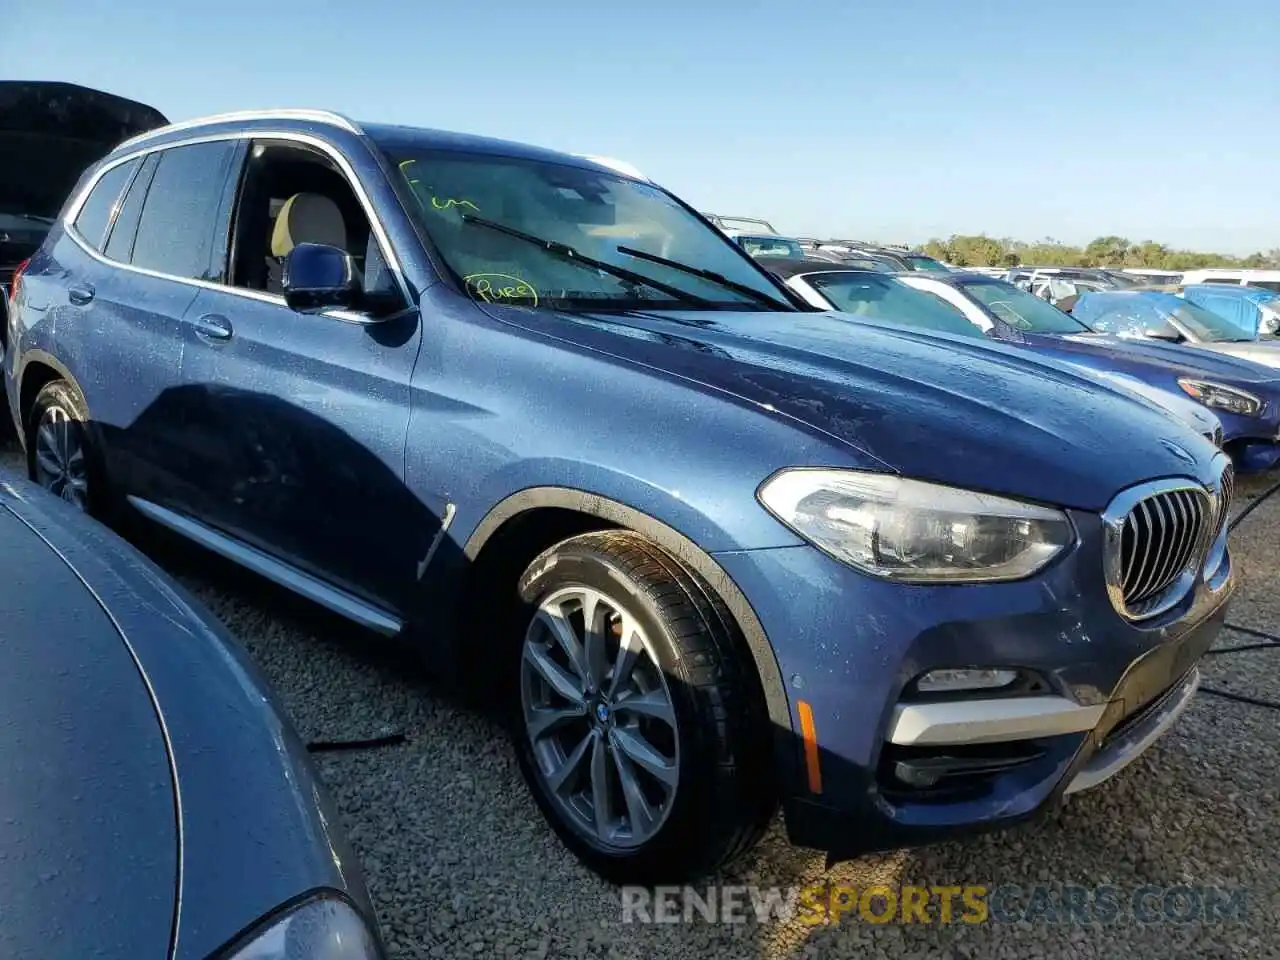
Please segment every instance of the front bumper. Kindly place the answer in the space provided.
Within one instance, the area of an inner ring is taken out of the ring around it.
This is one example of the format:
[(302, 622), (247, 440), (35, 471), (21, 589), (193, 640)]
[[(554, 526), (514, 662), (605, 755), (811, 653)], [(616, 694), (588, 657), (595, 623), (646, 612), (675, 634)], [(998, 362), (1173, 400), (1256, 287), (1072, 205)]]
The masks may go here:
[(1134, 714), (1104, 738), (1095, 739), (1093, 753), (1077, 771), (1064, 790), (1064, 794), (1070, 794), (1096, 786), (1113, 776), (1134, 760), (1170, 729), (1190, 703), (1199, 687), (1200, 675), (1198, 668), (1194, 668), (1160, 699)]
[(1237, 472), (1241, 474), (1262, 472), (1274, 468), (1280, 461), (1280, 409), (1274, 401), (1270, 401), (1263, 417), (1248, 417), (1214, 410), (1223, 426), (1224, 443), (1223, 447), (1230, 455)]
[(1231, 456), (1238, 474), (1246, 474), (1264, 472), (1275, 468), (1280, 462), (1280, 443), (1275, 440), (1253, 440), (1245, 439), (1225, 442), (1224, 447)]
[[(1197, 663), (1220, 631), (1234, 586), (1228, 553), (1216, 574), (1164, 614), (1138, 625), (1115, 614), (1102, 583), (1101, 520), (1091, 514), (1072, 514), (1081, 538), (1076, 549), (1030, 581), (960, 586), (899, 585), (864, 576), (812, 548), (799, 547), (720, 554), (716, 559), (751, 601), (774, 649), (790, 703), (791, 730), (777, 731), (784, 808), (790, 841), (843, 856), (939, 841), (979, 830), (1003, 827), (1032, 816), (1065, 794), (1099, 783), (1123, 767), (1168, 729), (1194, 693)], [(1037, 679), (1040, 686), (1004, 696), (903, 700), (914, 679), (928, 670), (966, 667), (1014, 668)], [(941, 762), (976, 771), (958, 790), (909, 782)]]

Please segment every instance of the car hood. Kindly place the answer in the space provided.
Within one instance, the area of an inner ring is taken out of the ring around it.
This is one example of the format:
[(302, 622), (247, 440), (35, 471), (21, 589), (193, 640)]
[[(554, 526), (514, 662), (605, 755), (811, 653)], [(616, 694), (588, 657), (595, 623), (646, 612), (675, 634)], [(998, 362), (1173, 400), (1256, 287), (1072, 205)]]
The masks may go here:
[(1102, 368), (1078, 365), (1078, 369), (1090, 376), (1134, 393), (1145, 401), (1162, 407), (1202, 434), (1212, 435), (1222, 427), (1219, 418), (1208, 409), (1185, 396), (1167, 389), (1152, 386), (1133, 376)]
[[(267, 685), (242, 648), (202, 606), (121, 538), (25, 481), (5, 478), (0, 470), (0, 520), (27, 526), (26, 553), (3, 567), (7, 574), (44, 553), (60, 556), (66, 591), (4, 594), (10, 607), (37, 619), (44, 642), (32, 648), (55, 662), (45, 664), (46, 675), (69, 670), (84, 681), (86, 698), (99, 693), (92, 718), (95, 738), (83, 751), (98, 750), (109, 770), (94, 780), (73, 774), (79, 756), (69, 756), (61, 775), (66, 822), (86, 824), (86, 838), (74, 840), (59, 858), (51, 847), (47, 860), (15, 859), (7, 837), (0, 841), (0, 868), (52, 863), (56, 875), (84, 881), (86, 895), (45, 904), (48, 922), (56, 921), (74, 949), (32, 949), (30, 956), (165, 956), (174, 919), (173, 890), (180, 890), (174, 952), (177, 960), (204, 958), (284, 904), (319, 888), (343, 892), (373, 922), (374, 916), (356, 860), (341, 831), (339, 820), (300, 743)], [(90, 592), (109, 608), (114, 645), (101, 638), (102, 662), (47, 655), (51, 609), (80, 624), (71, 604)], [(59, 745), (78, 730), (53, 714), (40, 740), (32, 733), (26, 743)], [(117, 926), (149, 936), (147, 948), (115, 949), (101, 938)], [(75, 856), (78, 843), (104, 852), (94, 860)], [(14, 614), (7, 608), (0, 612), (8, 638)], [(182, 819), (175, 822), (175, 782)], [(30, 756), (40, 747), (23, 746), (19, 756)], [(0, 945), (3, 941), (11, 914), (0, 927)], [(100, 690), (119, 673), (113, 689)]]
[(517, 323), (711, 387), (756, 405), (766, 413), (794, 418), (849, 445), (867, 467), (893, 470), (917, 478), (1092, 510), (1102, 509), (1119, 489), (1157, 476), (1190, 475), (1207, 479), (1214, 448), (1170, 415), (1063, 365), (1042, 362), (1024, 350), (984, 341), (859, 323), (855, 318), (828, 312), (731, 313), (710, 311), (610, 314), (553, 313), (487, 306), (487, 310)]
[(1023, 334), (1023, 341), (1030, 346), (1058, 353), (1067, 358), (1099, 357), (1108, 358), (1133, 370), (1143, 368), (1176, 377), (1190, 375), (1209, 377), (1227, 383), (1243, 383), (1280, 386), (1275, 375), (1241, 358), (1203, 349), (1202, 345), (1190, 346), (1149, 339), (1122, 337), (1096, 333), (1054, 335), (1044, 334)]
[(146, 684), (118, 628), (64, 560), (0, 502), (0, 568), (5, 572), (0, 597), (0, 643), (6, 667), (0, 673), (0, 874), (0, 901), (5, 907), (0, 929), (0, 956), (161, 957), (169, 956), (179, 870), (174, 788), (164, 736)]
[(0, 167), (6, 174), (0, 181), (0, 211), (54, 217), (84, 170), (125, 139), (168, 123), (165, 117), (154, 108), (107, 93), (68, 83), (0, 81)]
[(1280, 341), (1270, 339), (1245, 342), (1204, 342), (1196, 344), (1197, 348), (1245, 360), (1272, 368), (1280, 368)]

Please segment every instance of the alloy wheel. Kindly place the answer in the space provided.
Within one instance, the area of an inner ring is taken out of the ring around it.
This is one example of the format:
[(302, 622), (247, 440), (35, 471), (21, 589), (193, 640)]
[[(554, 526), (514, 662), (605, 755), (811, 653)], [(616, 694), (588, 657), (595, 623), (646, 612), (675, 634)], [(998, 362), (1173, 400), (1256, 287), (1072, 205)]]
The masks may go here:
[(34, 456), (36, 483), (82, 510), (88, 509), (88, 480), (86, 456), (81, 425), (60, 406), (52, 405), (44, 410), (36, 430)]
[(649, 637), (634, 617), (601, 591), (581, 585), (555, 591), (540, 603), (525, 634), (521, 667), (521, 695), (525, 730), (546, 791), (565, 820), (592, 845), (604, 850), (638, 848), (658, 833), (671, 810), (679, 780), (679, 749), (675, 712), (667, 680), (657, 660)]

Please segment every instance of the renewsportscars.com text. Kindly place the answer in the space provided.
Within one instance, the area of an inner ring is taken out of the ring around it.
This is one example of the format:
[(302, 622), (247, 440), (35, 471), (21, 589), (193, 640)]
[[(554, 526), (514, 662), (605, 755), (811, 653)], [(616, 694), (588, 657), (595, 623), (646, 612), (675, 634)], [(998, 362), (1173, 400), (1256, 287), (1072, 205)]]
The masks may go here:
[(924, 924), (1041, 922), (1046, 923), (1108, 924), (1120, 921), (1144, 923), (1209, 923), (1242, 922), (1248, 910), (1245, 889), (1197, 885), (1121, 887), (1117, 886), (1029, 885), (900, 886), (820, 884), (788, 887), (729, 885), (705, 887), (622, 887), (621, 896), (623, 923), (759, 923), (799, 921), (814, 926), (846, 922)]

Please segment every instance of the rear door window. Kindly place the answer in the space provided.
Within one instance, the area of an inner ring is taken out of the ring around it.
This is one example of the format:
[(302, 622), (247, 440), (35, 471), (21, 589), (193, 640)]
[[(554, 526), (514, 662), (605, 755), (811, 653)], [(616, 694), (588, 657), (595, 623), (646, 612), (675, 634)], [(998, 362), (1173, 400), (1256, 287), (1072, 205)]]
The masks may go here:
[(236, 148), (236, 141), (219, 141), (171, 148), (162, 151), (141, 212), (131, 261), (135, 266), (176, 277), (212, 281), (221, 279), (226, 249), (215, 251), (219, 236), (225, 241), (229, 217), (224, 214), (223, 196)]
[(100, 250), (116, 211), (120, 196), (138, 166), (136, 158), (112, 168), (102, 175), (92, 189), (77, 214), (73, 225), (77, 233), (96, 250)]

